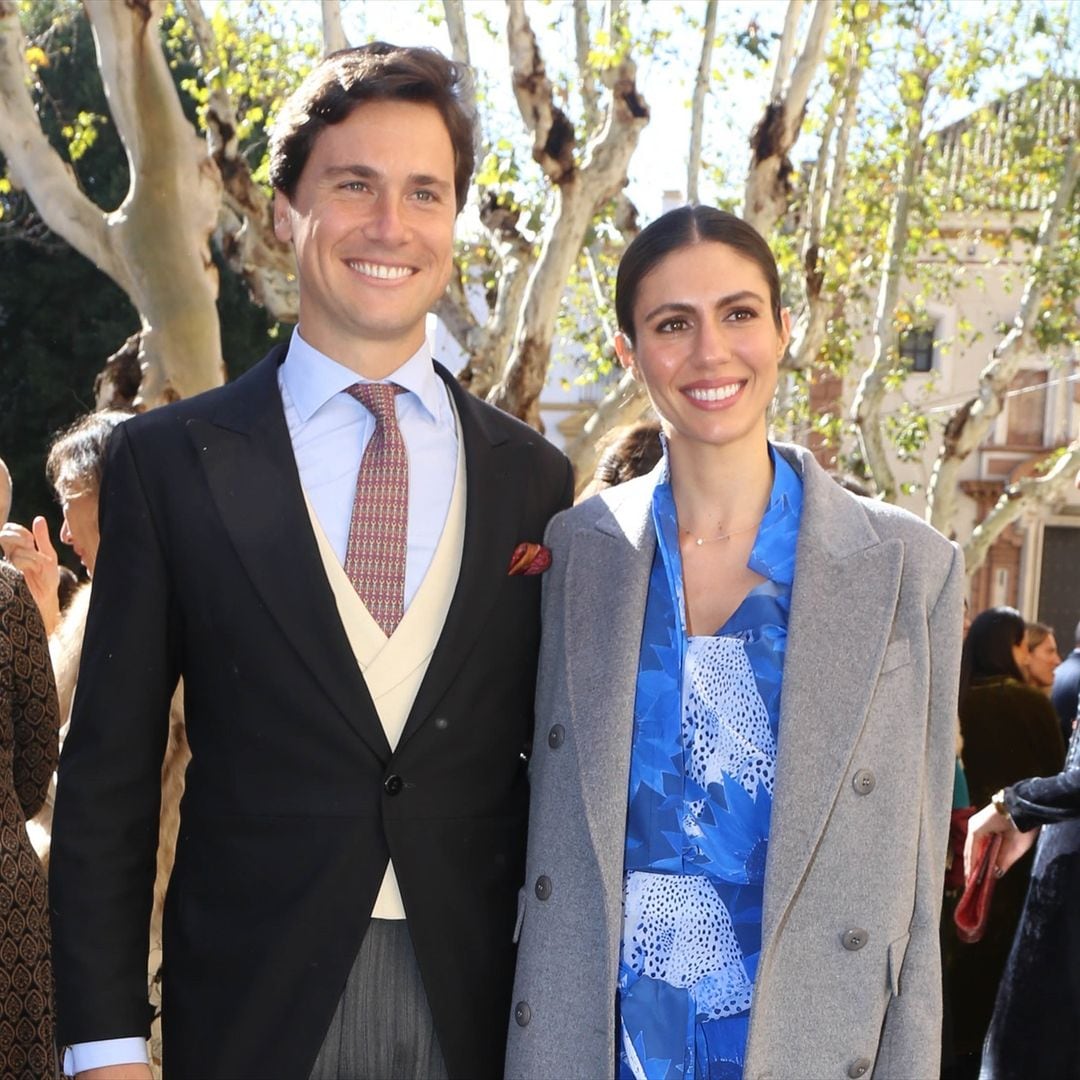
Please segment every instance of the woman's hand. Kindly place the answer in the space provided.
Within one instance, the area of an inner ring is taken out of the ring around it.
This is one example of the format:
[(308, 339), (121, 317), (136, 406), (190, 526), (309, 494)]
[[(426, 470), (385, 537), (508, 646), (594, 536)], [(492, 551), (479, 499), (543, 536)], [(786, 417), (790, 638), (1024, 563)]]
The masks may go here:
[(22, 573), (40, 611), (47, 635), (51, 635), (60, 621), (60, 613), (58, 593), (59, 581), (58, 557), (50, 537), (46, 518), (40, 516), (33, 518), (32, 531), (14, 522), (7, 522), (0, 530), (0, 546), (8, 560)]
[(970, 878), (975, 860), (975, 854), (996, 833), (1003, 837), (996, 864), (992, 871), (1000, 877), (1021, 857), (1030, 849), (1038, 835), (1039, 829), (1022, 832), (1018, 830), (1010, 817), (1001, 813), (991, 804), (985, 807), (970, 818), (964, 851), (965, 878)]

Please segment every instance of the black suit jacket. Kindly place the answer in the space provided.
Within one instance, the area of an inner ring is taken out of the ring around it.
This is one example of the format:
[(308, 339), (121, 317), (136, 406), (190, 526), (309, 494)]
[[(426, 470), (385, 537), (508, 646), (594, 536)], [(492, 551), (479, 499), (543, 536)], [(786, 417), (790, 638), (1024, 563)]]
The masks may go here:
[(396, 750), (392, 754), (341, 624), (304, 505), (277, 384), (279, 347), (239, 381), (127, 422), (113, 438), (101, 497), (101, 540), (73, 720), (60, 769), (50, 870), (59, 1038), (63, 1044), (147, 1033), (146, 954), (168, 702), (181, 675), (191, 750), (176, 861), (165, 910), (163, 1012), (165, 1069), (169, 1077), (307, 1077), (364, 934), (391, 853), (443, 1055), (452, 1076), (495, 1076), (501, 1072), (513, 963), (512, 930), (523, 865), (527, 796), (525, 752), (530, 743), (539, 622), (540, 577), (506, 576), (512, 551), (519, 541), (541, 539), (548, 519), (572, 500), (570, 464), (534, 430), (467, 395), (442, 368), (460, 416), (468, 472), (465, 540), (459, 579), (441, 637)]

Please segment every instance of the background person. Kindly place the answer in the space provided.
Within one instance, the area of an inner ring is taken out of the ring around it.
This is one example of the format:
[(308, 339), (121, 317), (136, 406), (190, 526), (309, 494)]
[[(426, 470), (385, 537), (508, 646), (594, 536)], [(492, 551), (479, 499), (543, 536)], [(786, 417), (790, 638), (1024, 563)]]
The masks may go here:
[(1026, 625), (1025, 639), (1028, 653), (1027, 664), (1024, 672), (1027, 682), (1049, 697), (1054, 680), (1054, 672), (1061, 662), (1052, 626), (1037, 622), (1031, 622)]
[(57, 760), (58, 711), (44, 628), (37, 607), (21, 575), (13, 567), (0, 562), (0, 962), (4, 967), (0, 990), (0, 1076), (14, 1080), (41, 1080), (56, 1075), (46, 882), (43, 869), (30, 844), (24, 823), (42, 806)]
[(972, 819), (966, 858), (969, 867), (979, 845), (995, 833), (1003, 837), (996, 868), (1008, 877), (1038, 837), (1038, 845), (1024, 909), (997, 996), (982, 1059), (981, 1076), (989, 1080), (1025, 1080), (1029, 1077), (1075, 1077), (1080, 1063), (1080, 984), (1076, 978), (1080, 967), (1080, 768), (1074, 766), (1053, 777), (1024, 779), (995, 794), (993, 801)]
[[(973, 621), (964, 644), (959, 703), (964, 768), (973, 805), (984, 806), (997, 790), (1030, 775), (1054, 775), (1063, 765), (1064, 749), (1055, 715), (1046, 697), (1023, 680), (1028, 658), (1025, 620), (1013, 608), (997, 607), (981, 612)], [(956, 1077), (975, 1077), (995, 997), (1023, 905), (1032, 861), (1029, 855), (995, 890), (983, 939), (956, 947), (948, 983), (951, 996)]]
[(957, 549), (910, 514), (845, 492), (802, 448), (769, 444), (766, 418), (790, 332), (774, 259), (760, 235), (735, 216), (707, 207), (686, 207), (661, 216), (631, 243), (617, 272), (618, 357), (645, 386), (667, 439), (666, 463), (651, 474), (601, 493), (555, 520), (548, 533), (554, 559), (545, 590), (528, 858), (507, 1065), (509, 1078), (679, 1075), (684, 1077), (932, 1075), (940, 1061), (940, 980), (938, 926), (952, 781), (963, 565)]
[(1051, 701), (1060, 722), (1063, 737), (1068, 743), (1073, 732), (1078, 712), (1078, 699), (1080, 699), (1080, 622), (1078, 622), (1074, 635), (1074, 648), (1056, 669), (1051, 694)]

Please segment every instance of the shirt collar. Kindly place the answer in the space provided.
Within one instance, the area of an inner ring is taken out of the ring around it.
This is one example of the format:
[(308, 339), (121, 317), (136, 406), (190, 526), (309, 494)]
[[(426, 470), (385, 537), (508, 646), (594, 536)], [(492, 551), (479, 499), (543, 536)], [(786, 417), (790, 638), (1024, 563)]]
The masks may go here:
[[(336, 395), (358, 382), (370, 381), (319, 351), (303, 339), (297, 326), (293, 331), (286, 357), (281, 369), (281, 376), (301, 420), (305, 423), (324, 405)], [(429, 344), (426, 339), (419, 349), (397, 369), (381, 381), (394, 383), (415, 396), (433, 421), (440, 422), (447, 419), (449, 406), (446, 387), (434, 368)]]

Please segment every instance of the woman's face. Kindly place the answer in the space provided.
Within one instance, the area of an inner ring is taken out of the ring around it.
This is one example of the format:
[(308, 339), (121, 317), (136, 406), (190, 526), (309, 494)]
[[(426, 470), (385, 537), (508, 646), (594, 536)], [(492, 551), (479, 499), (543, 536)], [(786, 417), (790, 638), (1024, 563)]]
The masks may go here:
[(60, 533), (61, 541), (71, 546), (91, 577), (92, 576), (100, 539), (98, 521), (98, 492), (92, 488), (81, 489), (62, 492), (60, 497), (64, 518)]
[(706, 240), (671, 252), (641, 279), (633, 308), (634, 343), (621, 334), (615, 339), (619, 360), (643, 383), (670, 439), (682, 439), (717, 445), (732, 445), (749, 438), (765, 439), (767, 410), (776, 389), (779, 363), (790, 337), (790, 320), (786, 310), (779, 330), (773, 320), (768, 283), (756, 262), (722, 243)]
[(1039, 644), (1029, 649), (1029, 656), (1027, 670), (1030, 679), (1033, 685), (1044, 688), (1052, 686), (1055, 668), (1062, 662), (1057, 649), (1055, 638), (1052, 634), (1048, 634)]

